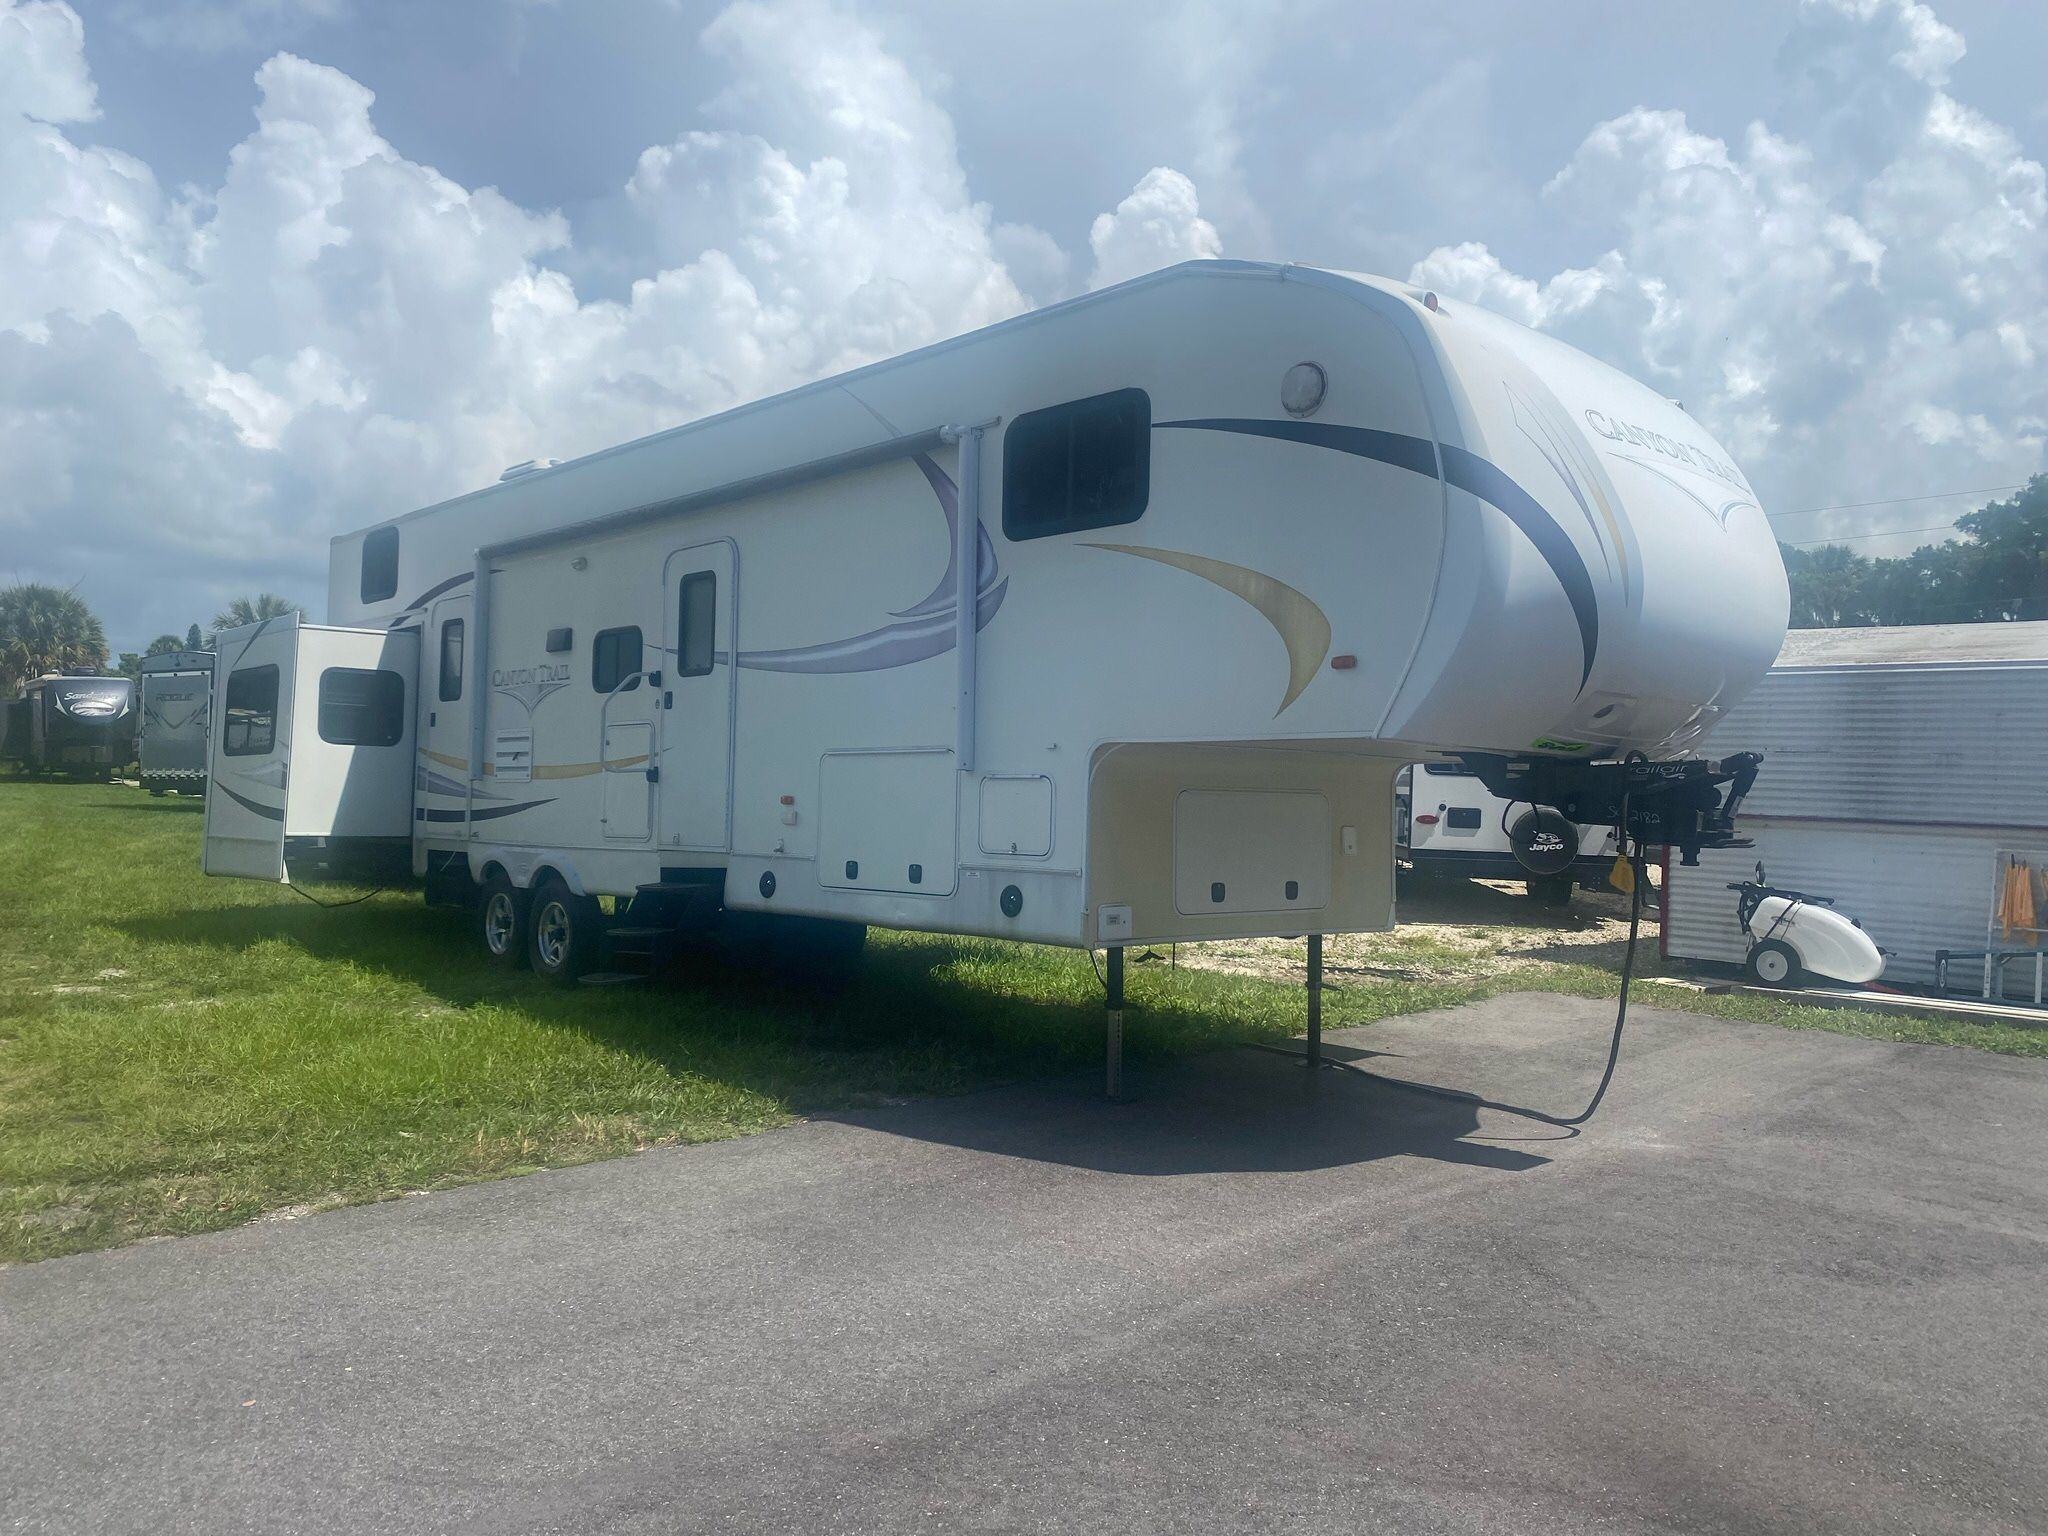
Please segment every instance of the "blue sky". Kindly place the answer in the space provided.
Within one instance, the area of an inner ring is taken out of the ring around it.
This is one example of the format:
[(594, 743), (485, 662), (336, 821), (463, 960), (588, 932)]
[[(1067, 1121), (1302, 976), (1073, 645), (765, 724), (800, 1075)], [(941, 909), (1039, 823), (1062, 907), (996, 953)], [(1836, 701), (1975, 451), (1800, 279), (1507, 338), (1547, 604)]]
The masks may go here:
[[(1738, 454), (1789, 539), (1937, 526), (1981, 497), (1810, 514), (1805, 508), (2015, 483), (2041, 467), (2048, 434), (2048, 209), (2042, 170), (2048, 23), (2035, 5), (1854, 0), (1678, 6), (1473, 3), (1441, 8), (1257, 0), (1007, 6), (814, 0), (379, 3), (375, 0), (0, 0), (0, 448), (14, 468), (0, 492), (0, 575), (76, 583), (128, 648), (260, 585), (322, 606), (326, 537), (488, 480), (510, 461), (585, 451), (1192, 254), (1298, 259), (1412, 277), (1553, 331), (1680, 397)], [(1929, 534), (1860, 543), (1883, 554)]]

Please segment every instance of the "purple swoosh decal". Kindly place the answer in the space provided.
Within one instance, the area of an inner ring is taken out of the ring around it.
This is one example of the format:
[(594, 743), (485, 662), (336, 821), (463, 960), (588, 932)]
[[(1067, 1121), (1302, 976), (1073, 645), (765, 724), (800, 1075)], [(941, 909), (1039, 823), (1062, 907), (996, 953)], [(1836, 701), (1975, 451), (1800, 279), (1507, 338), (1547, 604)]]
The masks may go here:
[[(943, 611), (889, 625), (846, 640), (786, 650), (741, 653), (737, 662), (743, 669), (824, 674), (881, 670), (905, 665), (953, 650), (957, 639), (954, 613), (950, 604)], [(1007, 577), (977, 593), (976, 629), (984, 629), (1001, 606), (1007, 590)]]
[[(898, 621), (847, 639), (802, 647), (738, 653), (737, 664), (741, 669), (810, 674), (835, 674), (883, 670), (911, 664), (952, 650), (957, 642), (955, 600), (958, 499), (956, 483), (926, 454), (915, 458), (947, 518), (949, 558), (946, 574), (931, 594), (909, 609), (891, 614)], [(978, 528), (976, 630), (986, 628), (1007, 595), (1007, 578), (1000, 576), (992, 541), (985, 527)], [(725, 664), (728, 655), (723, 650), (714, 654), (714, 663)]]

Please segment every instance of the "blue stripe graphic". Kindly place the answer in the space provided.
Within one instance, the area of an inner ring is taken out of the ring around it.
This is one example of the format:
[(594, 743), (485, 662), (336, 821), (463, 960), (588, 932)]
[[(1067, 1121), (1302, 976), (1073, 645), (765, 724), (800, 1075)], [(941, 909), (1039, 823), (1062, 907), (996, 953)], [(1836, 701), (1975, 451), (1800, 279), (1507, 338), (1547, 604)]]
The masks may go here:
[[(1597, 597), (1587, 566), (1572, 540), (1534, 497), (1491, 462), (1461, 448), (1443, 444), (1441, 479), (1495, 507), (1526, 536), (1557, 578), (1574, 615), (1582, 641), (1582, 690), (1590, 674), (1597, 650), (1599, 627)], [(1231, 418), (1209, 418), (1157, 423), (1158, 428), (1204, 429), (1260, 436), (1345, 452), (1438, 480), (1438, 445), (1425, 438), (1373, 429), (1319, 423)]]

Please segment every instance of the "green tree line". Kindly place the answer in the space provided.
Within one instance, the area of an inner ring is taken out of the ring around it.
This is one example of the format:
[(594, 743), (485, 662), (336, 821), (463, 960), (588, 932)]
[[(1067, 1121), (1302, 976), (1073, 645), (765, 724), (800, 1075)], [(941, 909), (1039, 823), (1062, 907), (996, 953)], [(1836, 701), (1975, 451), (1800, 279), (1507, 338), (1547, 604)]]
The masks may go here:
[(2036, 475), (2010, 499), (1990, 503), (1955, 520), (1963, 536), (1892, 558), (1869, 558), (1840, 543), (1804, 549), (1780, 543), (1791, 588), (1791, 623), (1796, 628), (1991, 622), (2048, 618), (2048, 475)]
[[(39, 583), (20, 583), (0, 589), (0, 698), (9, 697), (24, 682), (49, 672), (91, 673), (110, 670), (103, 623), (74, 591)], [(196, 621), (181, 635), (165, 632), (141, 652), (121, 652), (115, 671), (138, 678), (142, 658), (182, 649), (201, 650), (211, 646), (220, 632), (296, 611), (300, 606), (269, 592), (237, 599), (220, 612), (206, 632)]]

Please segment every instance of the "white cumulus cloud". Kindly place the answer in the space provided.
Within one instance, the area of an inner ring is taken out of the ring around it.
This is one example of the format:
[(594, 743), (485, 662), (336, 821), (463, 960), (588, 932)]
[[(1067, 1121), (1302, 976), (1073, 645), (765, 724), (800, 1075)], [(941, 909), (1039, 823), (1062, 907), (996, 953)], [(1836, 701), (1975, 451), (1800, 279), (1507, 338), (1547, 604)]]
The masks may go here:
[[(703, 109), (706, 126), (649, 148), (623, 173), (612, 267), (641, 272), (612, 297), (584, 299), (564, 271), (575, 233), (560, 213), (523, 207), (489, 187), (469, 188), (404, 154), (376, 126), (373, 93), (340, 71), (282, 52), (255, 73), (256, 122), (212, 187), (167, 195), (145, 163), (68, 136), (97, 110), (78, 17), (58, 0), (0, 0), (0, 356), (0, 450), (12, 468), (0, 500), (0, 576), (80, 582), (124, 647), (208, 616), (229, 597), (263, 584), (320, 605), (327, 537), (492, 480), (504, 465), (538, 455), (568, 457), (999, 319), (1067, 292), (1071, 260), (1044, 231), (998, 220), (972, 196), (947, 113), (865, 25), (825, 0), (739, 0), (708, 25), (701, 45), (726, 65), (730, 85)], [(1217, 249), (1185, 177), (1155, 169), (1110, 220), (1094, 254), (1130, 270)], [(176, 16), (248, 19), (278, 6), (184, 6)]]
[[(2048, 384), (2034, 361), (2048, 334), (2048, 204), (2043, 171), (2009, 132), (1948, 95), (1947, 81), (1964, 41), (1923, 6), (1903, 0), (1812, 0), (1780, 55), (1791, 89), (1774, 123), (1753, 123), (1735, 144), (1696, 130), (1681, 112), (1638, 109), (1594, 127), (1545, 191), (1553, 206), (1611, 230), (1615, 245), (1587, 265), (1538, 279), (1514, 271), (1483, 243), (1439, 247), (1415, 265), (1411, 279), (1562, 335), (1679, 398), (1724, 438), (1778, 509), (1863, 501), (2016, 482), (2040, 467), (2048, 436)], [(1781, 536), (1806, 539), (1849, 529), (1851, 520), (1818, 516), (1782, 524)], [(1897, 509), (1889, 526), (1921, 526), (1975, 505), (1967, 497), (1930, 517), (1928, 505)]]
[(1131, 193), (1112, 211), (1095, 218), (1089, 236), (1095, 263), (1089, 286), (1095, 289), (1185, 260), (1212, 258), (1221, 253), (1221, 242), (1213, 225), (1201, 216), (1196, 187), (1186, 176), (1168, 167), (1156, 167), (1146, 173)]

